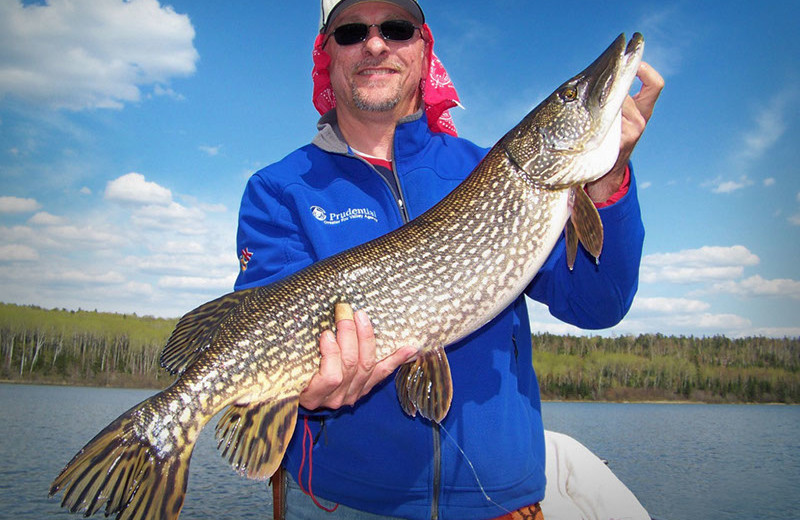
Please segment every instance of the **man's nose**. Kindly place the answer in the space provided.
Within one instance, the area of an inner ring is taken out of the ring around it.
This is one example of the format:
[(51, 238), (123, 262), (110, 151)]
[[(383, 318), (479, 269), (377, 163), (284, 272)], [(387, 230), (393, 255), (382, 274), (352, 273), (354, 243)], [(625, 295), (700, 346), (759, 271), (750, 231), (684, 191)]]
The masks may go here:
[(388, 46), (382, 35), (378, 26), (369, 27), (365, 42), (364, 43), (366, 51), (374, 55), (379, 55), (384, 52), (388, 51)]

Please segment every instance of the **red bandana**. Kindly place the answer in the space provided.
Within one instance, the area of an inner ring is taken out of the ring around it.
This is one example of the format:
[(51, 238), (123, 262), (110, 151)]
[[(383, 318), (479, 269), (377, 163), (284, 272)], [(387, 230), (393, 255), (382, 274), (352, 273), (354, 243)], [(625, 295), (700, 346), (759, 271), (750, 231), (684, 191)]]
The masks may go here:
[[(443, 132), (457, 137), (457, 133), (449, 109), (458, 105), (459, 98), (452, 82), (443, 65), (433, 52), (433, 37), (428, 25), (424, 24), (421, 29), (423, 36), (427, 43), (426, 47), (427, 57), (430, 64), (428, 73), (421, 83), (425, 111), (430, 129), (435, 132)], [(319, 34), (316, 38), (312, 55), (314, 66), (312, 71), (313, 89), (313, 103), (320, 114), (324, 114), (336, 106), (335, 96), (331, 86), (329, 71), (330, 57), (322, 48), (324, 42), (325, 34)]]

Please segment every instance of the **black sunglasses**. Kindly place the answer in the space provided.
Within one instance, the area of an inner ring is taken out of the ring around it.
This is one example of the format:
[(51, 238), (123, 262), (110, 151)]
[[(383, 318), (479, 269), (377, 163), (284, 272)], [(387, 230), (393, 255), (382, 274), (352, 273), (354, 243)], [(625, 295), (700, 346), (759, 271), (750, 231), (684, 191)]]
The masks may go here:
[(408, 21), (404, 20), (391, 20), (376, 24), (354, 23), (344, 24), (336, 28), (332, 33), (335, 40), (339, 45), (346, 46), (365, 41), (372, 27), (378, 27), (380, 35), (384, 40), (391, 41), (406, 41), (411, 39), (416, 31), (421, 28)]

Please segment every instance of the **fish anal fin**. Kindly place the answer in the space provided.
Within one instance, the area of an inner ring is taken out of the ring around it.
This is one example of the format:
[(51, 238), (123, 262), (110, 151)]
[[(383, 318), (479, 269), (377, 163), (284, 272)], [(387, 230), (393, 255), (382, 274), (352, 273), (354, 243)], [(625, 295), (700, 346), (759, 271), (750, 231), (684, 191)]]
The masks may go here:
[(173, 374), (182, 374), (208, 347), (213, 340), (219, 325), (231, 311), (240, 305), (254, 289), (231, 292), (204, 304), (185, 314), (178, 322), (161, 354), (160, 360), (161, 366)]
[(295, 429), (299, 403), (299, 394), (263, 402), (251, 403), (247, 405), (232, 405), (225, 412), (216, 428), (216, 438), (223, 455), (239, 474), (255, 480), (267, 480), (278, 469)]
[(603, 241), (603, 225), (596, 207), (591, 199), (585, 191), (581, 187), (576, 185), (571, 188), (572, 195), (571, 200), (572, 200), (570, 221), (574, 227), (577, 237), (583, 245), (586, 250), (594, 257), (598, 260), (602, 251)]
[(413, 417), (418, 412), (425, 418), (438, 423), (442, 421), (449, 410), (452, 401), (453, 387), (449, 364), (443, 346), (423, 350), (416, 359), (401, 366), (395, 377), (395, 382), (398, 398), (403, 409), (407, 414)]

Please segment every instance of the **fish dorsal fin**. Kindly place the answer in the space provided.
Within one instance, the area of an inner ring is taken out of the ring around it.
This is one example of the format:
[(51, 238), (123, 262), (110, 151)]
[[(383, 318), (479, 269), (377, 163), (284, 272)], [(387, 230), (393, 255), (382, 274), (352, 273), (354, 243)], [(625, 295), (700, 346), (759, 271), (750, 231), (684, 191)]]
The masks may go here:
[(450, 407), (453, 394), (453, 386), (449, 364), (443, 347), (439, 347), (423, 350), (417, 359), (401, 366), (395, 378), (395, 382), (398, 398), (404, 411), (413, 418), (418, 411), (423, 417), (438, 423), (444, 419)]
[(216, 428), (216, 438), (223, 455), (237, 472), (251, 479), (264, 481), (273, 475), (280, 465), (295, 428), (298, 412), (299, 394), (264, 402), (251, 403), (243, 406), (233, 405), (227, 409)]
[[(571, 188), (570, 204), (571, 208), (570, 223), (567, 227), (567, 245), (568, 259), (570, 252), (570, 247), (577, 249), (576, 244), (578, 239), (590, 254), (598, 260), (602, 251), (603, 239), (603, 225), (596, 207), (591, 199), (581, 186), (576, 185)], [(570, 224), (574, 227), (575, 237), (570, 236), (571, 231), (569, 228)], [(571, 240), (574, 245), (569, 245)], [(574, 255), (572, 261), (574, 265)]]
[(229, 314), (232, 310), (240, 305), (254, 289), (249, 289), (230, 293), (202, 305), (184, 315), (178, 322), (161, 354), (160, 360), (161, 366), (173, 374), (182, 374), (208, 347), (212, 341), (219, 325)]

